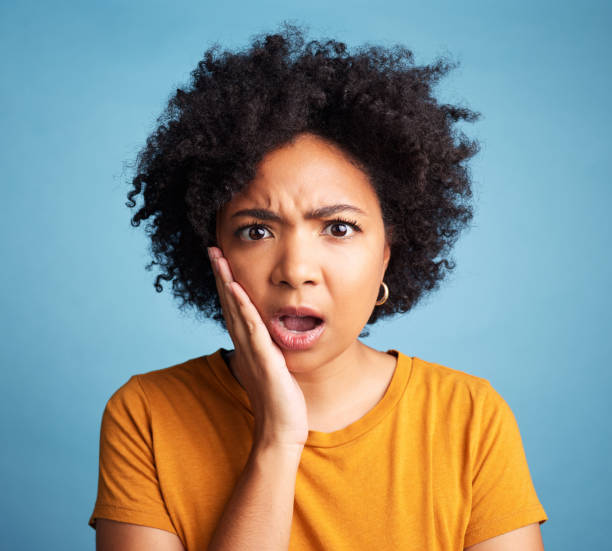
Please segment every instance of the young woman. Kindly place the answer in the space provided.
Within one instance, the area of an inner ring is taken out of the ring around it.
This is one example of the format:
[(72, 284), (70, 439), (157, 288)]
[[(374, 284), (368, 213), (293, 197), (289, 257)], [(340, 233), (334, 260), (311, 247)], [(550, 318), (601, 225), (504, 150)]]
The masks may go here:
[(452, 128), (457, 120), (476, 120), (477, 114), (464, 108), (440, 104), (431, 96), (431, 86), (450, 68), (444, 61), (419, 68), (406, 48), (363, 48), (350, 55), (340, 42), (305, 42), (301, 29), (286, 24), (280, 33), (257, 38), (249, 50), (234, 53), (209, 50), (192, 75), (191, 88), (177, 92), (141, 154), (129, 199), (143, 197), (132, 224), (147, 220), (160, 280), (172, 281), (175, 297), (226, 327), (234, 346), (167, 368), (135, 375), (108, 400), (102, 419), (98, 497), (89, 524), (96, 529), (98, 550), (387, 550), (542, 550), (539, 524), (548, 519), (532, 484), (517, 424), (509, 406), (485, 379), (393, 350), (378, 351), (361, 342), (366, 324), (408, 310), (453, 267), (447, 254), (471, 215), (469, 174), (464, 163), (477, 152), (477, 145)]

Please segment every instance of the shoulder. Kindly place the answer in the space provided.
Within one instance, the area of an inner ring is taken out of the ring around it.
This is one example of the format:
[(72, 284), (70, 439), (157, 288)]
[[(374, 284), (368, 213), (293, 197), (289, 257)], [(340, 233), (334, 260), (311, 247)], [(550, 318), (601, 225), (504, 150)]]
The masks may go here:
[(183, 399), (188, 395), (192, 395), (211, 385), (207, 380), (211, 379), (212, 373), (207, 360), (210, 356), (200, 356), (166, 367), (145, 372), (141, 372), (134, 374), (114, 392), (108, 401), (107, 407), (135, 407), (150, 410), (151, 404), (169, 400), (174, 401)]
[(512, 420), (512, 413), (507, 403), (488, 379), (438, 363), (424, 360), (418, 357), (410, 357), (410, 376), (407, 388), (408, 402), (419, 407), (421, 414), (433, 419), (437, 419), (437, 423), (463, 427), (470, 433), (470, 439), (476, 437), (482, 425), (487, 423), (492, 417)]
[(412, 370), (411, 377), (415, 386), (420, 386), (425, 391), (441, 393), (454, 394), (458, 392), (469, 395), (476, 399), (483, 399), (490, 393), (495, 392), (489, 380), (445, 365), (414, 356), (410, 358), (412, 366)]
[(167, 367), (140, 373), (133, 375), (146, 390), (150, 387), (167, 386), (178, 386), (191, 385), (194, 380), (201, 379), (208, 371), (207, 356), (199, 356)]

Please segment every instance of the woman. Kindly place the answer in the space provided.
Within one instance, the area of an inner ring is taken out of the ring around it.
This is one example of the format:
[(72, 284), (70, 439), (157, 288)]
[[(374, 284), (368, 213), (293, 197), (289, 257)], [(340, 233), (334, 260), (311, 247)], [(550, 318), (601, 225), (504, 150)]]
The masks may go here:
[(172, 281), (175, 296), (228, 329), (234, 348), (133, 377), (109, 399), (102, 419), (98, 498), (90, 521), (100, 550), (355, 549), (543, 550), (539, 524), (548, 519), (532, 484), (516, 422), (507, 404), (487, 380), (395, 351), (377, 351), (358, 340), (366, 323), (410, 309), (422, 295), (435, 287), (452, 265), (446, 256), (459, 231), (471, 218), (469, 177), (464, 162), (476, 153), (478, 146), (453, 130), (451, 123), (478, 117), (467, 109), (436, 103), (430, 86), (450, 68), (446, 63), (416, 68), (407, 49), (368, 48), (349, 55), (341, 42), (306, 43), (300, 29), (286, 24), (281, 33), (255, 40), (249, 51), (216, 55), (213, 47), (194, 71), (190, 90), (178, 90), (142, 154), (129, 198), (144, 197), (132, 223), (152, 218), (148, 229), (161, 279)]

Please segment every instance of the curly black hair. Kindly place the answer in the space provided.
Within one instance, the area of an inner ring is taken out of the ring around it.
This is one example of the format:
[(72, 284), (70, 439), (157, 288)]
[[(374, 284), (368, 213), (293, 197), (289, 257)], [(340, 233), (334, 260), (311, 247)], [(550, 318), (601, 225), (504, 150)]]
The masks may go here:
[(282, 22), (277, 34), (257, 34), (249, 48), (231, 53), (214, 43), (191, 73), (190, 85), (175, 91), (137, 158), (127, 205), (134, 209), (136, 196), (142, 195), (143, 203), (130, 220), (134, 227), (147, 219), (146, 232), (150, 238), (153, 261), (145, 268), (160, 267), (154, 285), (158, 293), (163, 290), (160, 280), (171, 281), (174, 297), (181, 299), (180, 309), (190, 305), (200, 318), (211, 318), (226, 327), (206, 249), (215, 243), (216, 214), (221, 207), (254, 178), (257, 165), (266, 153), (291, 141), (300, 133), (310, 132), (339, 147), (365, 171), (379, 197), (385, 228), (390, 239), (391, 255), (385, 278), (391, 293), (384, 305), (375, 307), (367, 323), (410, 310), (424, 294), (432, 290), (456, 264), (448, 254), (459, 233), (473, 217), (471, 181), (465, 161), (477, 153), (480, 145), (452, 126), (459, 120), (474, 122), (481, 114), (457, 105), (440, 104), (432, 94), (432, 88), (455, 64), (442, 57), (430, 65), (415, 66), (413, 53), (401, 44), (387, 48), (364, 44), (351, 53), (344, 42), (309, 40), (298, 25)]

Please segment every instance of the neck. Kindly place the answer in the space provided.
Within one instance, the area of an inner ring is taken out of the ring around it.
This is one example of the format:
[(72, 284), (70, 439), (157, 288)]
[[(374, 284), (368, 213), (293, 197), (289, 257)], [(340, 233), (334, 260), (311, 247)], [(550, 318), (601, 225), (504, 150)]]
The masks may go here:
[(372, 363), (372, 356), (379, 353), (357, 340), (338, 355), (331, 358), (316, 367), (298, 365), (294, 367), (288, 361), (292, 373), (303, 392), (307, 405), (311, 408), (323, 410), (328, 409), (339, 403), (343, 398), (351, 395), (360, 387), (368, 368)]
[[(396, 363), (394, 356), (376, 350), (357, 340), (337, 356), (314, 368), (292, 367), (291, 372), (302, 391), (306, 402), (311, 430), (317, 430), (330, 427), (340, 419), (348, 420), (346, 424), (360, 417), (377, 403), (384, 394), (393, 375)], [(240, 382), (232, 366), (234, 351), (230, 351), (228, 364), (235, 378)]]

